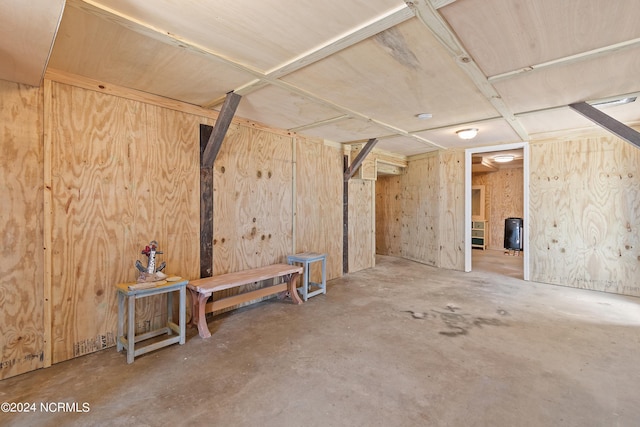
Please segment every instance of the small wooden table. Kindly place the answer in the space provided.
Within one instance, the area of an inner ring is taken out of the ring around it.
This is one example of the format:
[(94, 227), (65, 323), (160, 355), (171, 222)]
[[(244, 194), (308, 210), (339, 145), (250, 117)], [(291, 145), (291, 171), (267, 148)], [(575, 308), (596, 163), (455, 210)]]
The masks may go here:
[[(157, 286), (143, 289), (128, 289), (134, 283), (122, 283), (116, 285), (118, 296), (118, 311), (117, 352), (127, 349), (127, 363), (132, 363), (135, 357), (175, 343), (184, 344), (186, 335), (186, 287), (189, 281), (182, 279), (178, 281), (161, 283)], [(135, 299), (167, 293), (167, 326), (136, 336), (135, 331)], [(179, 292), (179, 324), (173, 323), (173, 292)], [(163, 334), (169, 334), (167, 338), (137, 347), (135, 344)], [(127, 301), (128, 311), (127, 334), (125, 339), (124, 332), (125, 300)]]

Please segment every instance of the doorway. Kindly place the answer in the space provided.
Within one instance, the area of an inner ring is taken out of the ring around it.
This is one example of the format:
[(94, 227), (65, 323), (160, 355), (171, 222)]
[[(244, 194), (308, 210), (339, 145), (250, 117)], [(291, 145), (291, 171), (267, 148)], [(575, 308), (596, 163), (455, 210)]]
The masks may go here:
[(472, 226), (473, 222), (472, 207), (472, 161), (474, 154), (485, 153), (502, 152), (512, 150), (522, 150), (523, 174), (523, 221), (524, 219), (522, 242), (523, 250), (521, 254), (523, 258), (523, 272), (524, 280), (530, 280), (529, 257), (529, 147), (527, 142), (518, 143), (465, 149), (465, 272), (472, 272)]

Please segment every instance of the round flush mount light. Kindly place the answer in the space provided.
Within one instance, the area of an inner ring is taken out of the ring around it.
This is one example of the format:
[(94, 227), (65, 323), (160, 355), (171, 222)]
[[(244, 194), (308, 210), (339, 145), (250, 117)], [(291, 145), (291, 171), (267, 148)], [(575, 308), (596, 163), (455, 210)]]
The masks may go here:
[(421, 120), (431, 119), (432, 118), (432, 114), (430, 113), (418, 113), (420, 114), (416, 114), (416, 117)]
[(494, 156), (493, 159), (494, 161), (500, 163), (505, 163), (510, 162), (516, 158), (512, 155), (496, 155), (498, 156)]
[(459, 130), (455, 133), (462, 139), (463, 139), (467, 140), (472, 139), (476, 136), (478, 132), (478, 128), (470, 128), (466, 129)]

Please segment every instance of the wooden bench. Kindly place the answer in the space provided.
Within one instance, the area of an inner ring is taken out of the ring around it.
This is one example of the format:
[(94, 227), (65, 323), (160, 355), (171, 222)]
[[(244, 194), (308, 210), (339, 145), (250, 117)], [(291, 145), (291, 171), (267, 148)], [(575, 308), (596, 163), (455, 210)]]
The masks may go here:
[[(303, 269), (299, 266), (284, 264), (276, 264), (268, 266), (194, 280), (189, 282), (187, 286), (192, 296), (192, 324), (196, 322), (199, 334), (203, 339), (211, 336), (206, 320), (206, 313), (212, 312), (277, 293), (288, 291), (294, 303), (299, 304), (303, 303), (296, 291), (296, 282)], [(280, 278), (284, 278), (285, 282), (275, 284), (251, 291), (207, 302), (214, 292), (220, 291), (266, 280)]]

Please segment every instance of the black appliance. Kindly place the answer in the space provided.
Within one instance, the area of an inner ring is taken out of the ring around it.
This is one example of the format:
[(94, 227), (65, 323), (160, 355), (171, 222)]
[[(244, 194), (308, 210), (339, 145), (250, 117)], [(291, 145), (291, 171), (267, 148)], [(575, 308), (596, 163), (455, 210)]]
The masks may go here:
[(523, 218), (508, 218), (505, 220), (504, 239), (504, 248), (508, 250), (514, 250), (523, 251), (523, 244), (522, 240), (523, 234)]

